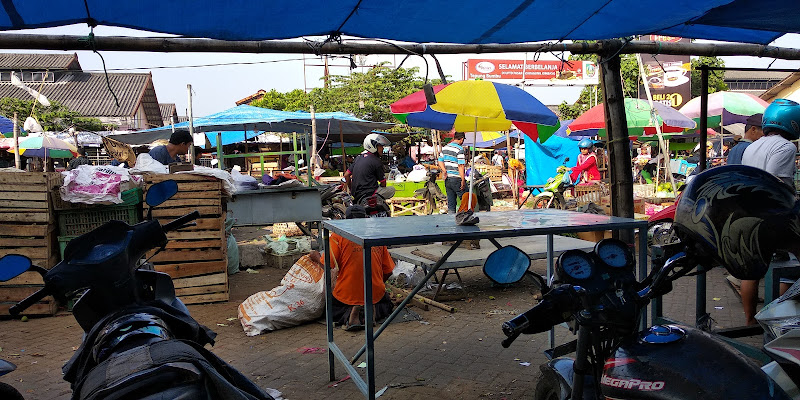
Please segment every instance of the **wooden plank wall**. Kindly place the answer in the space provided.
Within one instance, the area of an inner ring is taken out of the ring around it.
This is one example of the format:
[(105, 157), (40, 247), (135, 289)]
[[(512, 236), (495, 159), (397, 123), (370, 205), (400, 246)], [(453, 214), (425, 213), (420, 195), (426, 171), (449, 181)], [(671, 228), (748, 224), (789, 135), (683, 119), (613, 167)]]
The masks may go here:
[[(61, 173), (12, 173), (0, 173), (0, 257), (9, 254), (20, 254), (31, 258), (33, 263), (47, 269), (52, 268), (58, 261), (59, 252), (57, 238), (55, 213), (53, 209), (53, 195), (62, 182)], [(6, 282), (0, 283), (0, 314), (7, 314), (9, 307), (23, 299), (43, 286), (43, 280), (38, 273), (29, 272)], [(58, 306), (51, 296), (26, 310), (26, 315), (54, 315)]]
[(145, 186), (145, 197), (149, 186), (170, 178), (178, 183), (178, 193), (169, 200), (154, 209), (152, 216), (163, 224), (196, 210), (202, 215), (196, 222), (197, 226), (171, 232), (167, 235), (170, 240), (166, 248), (150, 260), (155, 266), (156, 270), (167, 273), (172, 277), (178, 297), (186, 304), (192, 304), (227, 301), (229, 297), (227, 273), (227, 243), (224, 230), (226, 215), (226, 204), (222, 194), (222, 183), (217, 179), (203, 176), (187, 174), (149, 174), (144, 176)]

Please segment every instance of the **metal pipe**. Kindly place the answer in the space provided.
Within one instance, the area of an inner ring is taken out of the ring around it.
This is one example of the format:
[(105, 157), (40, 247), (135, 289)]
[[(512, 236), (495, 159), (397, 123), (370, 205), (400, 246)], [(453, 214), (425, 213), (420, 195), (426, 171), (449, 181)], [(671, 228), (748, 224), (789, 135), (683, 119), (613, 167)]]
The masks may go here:
[[(361, 40), (341, 43), (331, 42), (314, 44), (298, 41), (265, 40), (261, 41), (232, 41), (212, 39), (169, 37), (114, 37), (95, 36), (93, 46), (97, 51), (185, 52), (260, 53), (309, 54), (442, 54), (537, 52), (566, 51), (575, 54), (593, 54), (605, 52), (616, 46), (607, 41), (572, 43), (525, 43), (503, 44), (442, 44), (366, 43)], [(800, 60), (800, 49), (777, 47), (757, 44), (735, 43), (678, 43), (643, 41), (629, 41), (619, 50), (619, 54), (651, 54), (717, 56), (752, 56), (793, 60)], [(74, 35), (36, 35), (5, 33), (0, 36), (0, 49), (71, 50), (87, 50), (85, 37)]]

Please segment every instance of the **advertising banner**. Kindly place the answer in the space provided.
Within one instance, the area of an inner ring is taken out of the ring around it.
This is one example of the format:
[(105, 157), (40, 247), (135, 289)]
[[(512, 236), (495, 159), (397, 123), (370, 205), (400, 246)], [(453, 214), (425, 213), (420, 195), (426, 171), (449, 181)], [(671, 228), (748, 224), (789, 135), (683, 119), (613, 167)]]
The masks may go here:
[(528, 81), (532, 83), (542, 83), (556, 85), (597, 85), (599, 72), (595, 63), (590, 61), (581, 61), (577, 60), (566, 62), (558, 61), (506, 60), (484, 59), (469, 59), (466, 64), (465, 79), (505, 80)]
[[(653, 100), (678, 109), (691, 99), (691, 63), (690, 56), (660, 55), (647, 55), (643, 54), (642, 59), (646, 76), (644, 80), (650, 86), (650, 90)], [(654, 35), (650, 35), (650, 40), (665, 42), (690, 42), (690, 39)], [(640, 99), (646, 99), (646, 92), (641, 84), (638, 93)]]

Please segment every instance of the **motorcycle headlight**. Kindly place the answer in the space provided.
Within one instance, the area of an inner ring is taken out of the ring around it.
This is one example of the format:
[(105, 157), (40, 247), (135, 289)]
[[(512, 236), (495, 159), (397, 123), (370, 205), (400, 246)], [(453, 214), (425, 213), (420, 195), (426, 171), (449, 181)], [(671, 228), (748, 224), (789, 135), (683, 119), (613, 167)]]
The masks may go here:
[(765, 331), (769, 333), (776, 338), (791, 330), (800, 329), (800, 315), (793, 315), (791, 316), (761, 320), (757, 320)]

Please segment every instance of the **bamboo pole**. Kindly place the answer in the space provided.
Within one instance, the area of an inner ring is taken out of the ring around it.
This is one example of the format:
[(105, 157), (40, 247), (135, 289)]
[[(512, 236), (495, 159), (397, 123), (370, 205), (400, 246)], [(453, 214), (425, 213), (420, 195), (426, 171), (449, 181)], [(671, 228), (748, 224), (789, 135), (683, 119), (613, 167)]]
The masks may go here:
[[(620, 58), (617, 51), (600, 55), (600, 76), (606, 106), (604, 107), (609, 143), (610, 159), (612, 164), (611, 175), (611, 195), (612, 215), (622, 217), (633, 218), (634, 213), (632, 177), (630, 171), (631, 161), (623, 92), (622, 88)], [(624, 230), (620, 232), (615, 231), (614, 235), (627, 243), (633, 243), (632, 231)], [(609, 41), (621, 47), (622, 43), (617, 40)]]
[[(168, 38), (103, 36), (94, 36), (93, 48), (99, 51), (182, 52), (265, 53), (304, 54), (422, 54), (519, 53), (527, 52), (544, 53), (565, 51), (575, 54), (593, 54), (606, 53), (633, 54), (637, 53), (650, 54), (711, 56), (750, 56), (791, 60), (800, 60), (800, 49), (741, 43), (679, 43), (644, 41), (637, 40), (628, 42), (623, 48), (608, 41), (570, 43), (465, 44), (420, 44), (345, 42), (328, 42), (320, 46), (310, 46), (304, 42), (292, 42), (275, 40), (253, 41), (236, 41), (174, 37)], [(0, 36), (0, 49), (71, 50), (86, 50), (86, 40), (84, 36), (72, 35), (36, 35), (5, 33)]]
[(347, 165), (345, 148), (344, 144), (343, 133), (342, 122), (343, 121), (339, 120), (339, 128), (340, 132), (339, 132), (341, 148), (342, 157), (342, 161), (343, 171), (346, 172), (347, 170)]
[[(194, 138), (193, 116), (192, 107), (192, 91), (191, 84), (187, 84), (188, 100), (188, 106), (189, 122), (188, 126), (190, 135), (192, 138), (192, 144), (189, 149), (189, 162), (193, 165), (195, 161)], [(246, 147), (246, 141), (245, 144)]]

